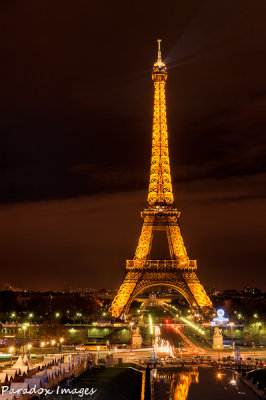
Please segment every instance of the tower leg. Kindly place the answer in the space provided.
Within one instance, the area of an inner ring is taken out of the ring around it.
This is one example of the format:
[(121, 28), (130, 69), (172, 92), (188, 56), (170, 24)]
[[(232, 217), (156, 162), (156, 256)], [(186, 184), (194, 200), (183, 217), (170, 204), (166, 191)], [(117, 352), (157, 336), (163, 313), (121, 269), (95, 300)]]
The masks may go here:
[(126, 276), (121, 286), (120, 287), (118, 292), (114, 299), (110, 308), (109, 311), (114, 317), (120, 317), (121, 315), (125, 310), (127, 305), (138, 282), (141, 275), (142, 274), (137, 272), (133, 272), (129, 271), (131, 272), (127, 272)]

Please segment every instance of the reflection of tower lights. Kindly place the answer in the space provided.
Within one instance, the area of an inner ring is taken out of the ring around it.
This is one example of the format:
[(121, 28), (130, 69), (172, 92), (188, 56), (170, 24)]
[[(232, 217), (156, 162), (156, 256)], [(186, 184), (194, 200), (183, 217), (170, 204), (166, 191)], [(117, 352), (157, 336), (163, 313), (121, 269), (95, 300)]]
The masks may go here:
[(199, 374), (198, 369), (193, 369), (191, 370), (182, 372), (182, 374), (178, 373), (171, 375), (171, 382), (170, 393), (172, 394), (170, 398), (168, 399), (177, 400), (186, 400), (188, 395), (189, 389), (191, 383), (198, 383), (199, 379)]

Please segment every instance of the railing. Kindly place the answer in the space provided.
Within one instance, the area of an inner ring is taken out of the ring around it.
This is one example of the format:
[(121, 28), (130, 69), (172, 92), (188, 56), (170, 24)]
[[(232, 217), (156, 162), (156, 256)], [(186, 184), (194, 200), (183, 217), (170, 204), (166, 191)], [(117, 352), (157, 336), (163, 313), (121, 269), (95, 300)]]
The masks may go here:
[(195, 260), (182, 261), (174, 260), (127, 260), (126, 263), (126, 268), (129, 269), (188, 269), (192, 270), (197, 268), (197, 261)]

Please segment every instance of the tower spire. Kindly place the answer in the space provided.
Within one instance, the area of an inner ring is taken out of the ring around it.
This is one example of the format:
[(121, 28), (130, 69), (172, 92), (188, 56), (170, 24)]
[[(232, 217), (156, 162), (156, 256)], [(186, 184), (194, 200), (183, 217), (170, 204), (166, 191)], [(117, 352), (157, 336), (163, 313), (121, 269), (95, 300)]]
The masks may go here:
[(160, 44), (162, 40), (161, 39), (157, 39), (158, 45), (158, 57), (157, 62), (160, 63), (162, 62), (161, 55), (161, 51)]

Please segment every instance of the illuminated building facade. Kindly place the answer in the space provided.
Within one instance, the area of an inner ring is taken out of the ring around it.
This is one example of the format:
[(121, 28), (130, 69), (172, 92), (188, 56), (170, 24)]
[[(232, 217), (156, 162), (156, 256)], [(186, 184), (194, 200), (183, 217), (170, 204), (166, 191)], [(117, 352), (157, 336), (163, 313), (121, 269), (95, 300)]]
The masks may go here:
[[(112, 315), (116, 317), (127, 314), (132, 302), (137, 295), (149, 287), (157, 285), (172, 287), (184, 296), (192, 309), (206, 315), (213, 311), (212, 304), (196, 274), (197, 266), (195, 260), (189, 260), (178, 223), (179, 212), (175, 207), (171, 179), (168, 145), (165, 90), (167, 75), (166, 67), (161, 58), (160, 41), (158, 39), (158, 58), (153, 67), (152, 77), (154, 84), (154, 102), (151, 165), (147, 207), (141, 214), (144, 221), (135, 256), (133, 260), (127, 260), (126, 267), (126, 276), (109, 310)], [(170, 260), (150, 260), (150, 254), (153, 236), (156, 230), (166, 231), (170, 253)]]

